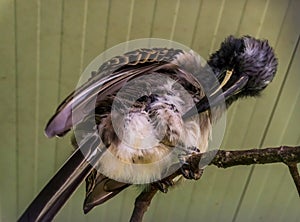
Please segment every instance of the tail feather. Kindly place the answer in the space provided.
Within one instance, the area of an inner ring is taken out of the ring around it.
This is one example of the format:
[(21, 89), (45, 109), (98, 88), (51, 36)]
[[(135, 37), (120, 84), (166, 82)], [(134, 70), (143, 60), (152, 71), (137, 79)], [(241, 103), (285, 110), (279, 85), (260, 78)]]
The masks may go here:
[(32, 202), (29, 206), (21, 216), (18, 221), (20, 222), (39, 221), (51, 221), (58, 212), (86, 177), (93, 169), (93, 163), (99, 160), (102, 154), (105, 150), (98, 149), (99, 140), (98, 136), (95, 134), (89, 137), (89, 139), (85, 140), (80, 146), (65, 163), (55, 175)]

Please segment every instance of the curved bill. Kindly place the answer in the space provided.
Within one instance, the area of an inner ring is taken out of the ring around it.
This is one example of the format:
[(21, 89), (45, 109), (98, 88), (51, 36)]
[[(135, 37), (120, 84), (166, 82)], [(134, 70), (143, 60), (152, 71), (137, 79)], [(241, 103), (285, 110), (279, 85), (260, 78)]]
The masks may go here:
[[(184, 120), (199, 113), (207, 111), (210, 108), (214, 107), (230, 98), (231, 96), (235, 95), (241, 91), (248, 81), (249, 77), (244, 75), (245, 76), (242, 76), (227, 89), (224, 91), (222, 91), (222, 88), (218, 88), (213, 94), (208, 97), (206, 96), (199, 101), (196, 105), (196, 110), (194, 107), (187, 111), (182, 117)], [(226, 83), (224, 84), (223, 85), (224, 79), (221, 85), (222, 86), (226, 85)], [(226, 79), (227, 83), (229, 79)]]

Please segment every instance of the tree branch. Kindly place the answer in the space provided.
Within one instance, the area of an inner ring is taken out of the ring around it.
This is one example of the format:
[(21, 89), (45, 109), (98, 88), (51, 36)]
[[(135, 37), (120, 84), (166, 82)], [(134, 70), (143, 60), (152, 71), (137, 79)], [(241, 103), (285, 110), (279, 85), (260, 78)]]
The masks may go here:
[(154, 197), (158, 190), (156, 187), (152, 186), (151, 187), (149, 190), (145, 190), (136, 198), (134, 210), (130, 219), (130, 222), (137, 222), (142, 221), (144, 213), (145, 213), (149, 206), (153, 197)]
[(291, 163), (293, 164), (288, 164), (289, 171), (293, 179), (297, 189), (299, 197), (300, 197), (300, 177), (297, 165), (296, 163)]
[[(220, 168), (225, 168), (242, 165), (263, 164), (276, 163), (280, 162), (286, 164), (289, 168), (290, 173), (293, 179), (297, 189), (299, 195), (300, 197), (300, 178), (298, 169), (296, 164), (300, 162), (300, 146), (293, 147), (287, 146), (282, 146), (274, 148), (255, 149), (245, 150), (235, 150), (229, 151), (225, 150), (211, 151), (201, 154), (197, 154), (190, 156), (187, 160), (188, 164), (192, 166), (198, 166), (200, 161), (207, 163), (209, 160), (213, 160), (208, 165), (214, 165)], [(158, 190), (156, 186), (151, 186), (151, 189), (148, 191), (143, 191), (136, 199), (135, 203), (135, 207), (131, 217), (131, 222), (141, 222), (143, 218), (144, 214), (147, 210), (150, 204), (153, 197), (154, 197)], [(167, 178), (172, 179), (181, 174), (181, 170), (179, 169)]]
[[(282, 147), (272, 148), (257, 149), (243, 150), (229, 151), (219, 150), (214, 158), (210, 164), (211, 165), (216, 165), (217, 167), (224, 168), (241, 165), (262, 164), (275, 163), (282, 162), (286, 164), (292, 163), (296, 163), (300, 162), (300, 146), (293, 147), (285, 146), (280, 146)], [(200, 159), (202, 157), (199, 157), (199, 161)]]

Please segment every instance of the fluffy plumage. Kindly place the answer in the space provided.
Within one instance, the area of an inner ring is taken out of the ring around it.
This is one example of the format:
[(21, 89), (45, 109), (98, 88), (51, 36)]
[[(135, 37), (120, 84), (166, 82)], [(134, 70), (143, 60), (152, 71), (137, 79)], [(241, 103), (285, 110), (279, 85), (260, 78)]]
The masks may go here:
[(273, 80), (277, 67), (277, 60), (272, 49), (266, 40), (260, 40), (247, 36), (240, 38), (229, 36), (221, 45), (220, 49), (211, 55), (207, 65), (194, 53), (175, 49), (157, 48), (136, 50), (113, 58), (103, 64), (98, 71), (93, 73), (89, 80), (64, 100), (46, 126), (45, 132), (48, 137), (65, 135), (69, 130), (74, 129), (73, 143), (76, 150), (66, 163), (41, 192), (25, 212), (20, 220), (52, 219), (68, 198), (85, 177), (89, 174), (86, 180), (86, 197), (84, 205), (85, 212), (113, 197), (132, 183), (150, 183), (164, 178), (167, 174), (169, 168), (174, 162), (178, 162), (178, 154), (188, 151), (190, 147), (198, 147), (202, 153), (207, 149), (212, 124), (224, 113), (224, 103), (228, 106), (239, 98), (247, 96), (256, 96)]
[[(94, 179), (95, 171), (87, 180), (87, 196), (85, 202), (85, 212), (89, 211), (95, 205), (102, 203), (127, 186), (124, 184), (148, 184), (162, 179), (168, 175), (167, 169), (172, 165), (179, 162), (178, 153), (187, 152), (189, 147), (198, 147), (201, 152), (205, 152), (208, 145), (208, 139), (211, 132), (211, 125), (208, 112), (204, 112), (183, 122), (182, 116), (185, 112), (193, 107), (204, 95), (202, 88), (193, 75), (193, 71), (203, 69), (200, 59), (192, 52), (179, 52), (172, 61), (155, 68), (146, 72), (147, 76), (137, 77), (122, 88), (118, 94), (114, 93), (104, 102), (112, 105), (112, 109), (106, 112), (96, 110), (96, 114), (102, 116), (98, 128), (102, 141), (108, 148), (96, 165), (98, 171), (96, 178), (106, 176), (104, 180)], [(98, 101), (98, 107), (102, 107), (101, 101)], [(107, 183), (105, 191), (102, 183)], [(99, 192), (99, 187), (103, 187), (103, 192)], [(117, 187), (116, 191), (109, 186)], [(78, 135), (73, 138), (78, 140)], [(79, 139), (85, 137), (79, 135)]]

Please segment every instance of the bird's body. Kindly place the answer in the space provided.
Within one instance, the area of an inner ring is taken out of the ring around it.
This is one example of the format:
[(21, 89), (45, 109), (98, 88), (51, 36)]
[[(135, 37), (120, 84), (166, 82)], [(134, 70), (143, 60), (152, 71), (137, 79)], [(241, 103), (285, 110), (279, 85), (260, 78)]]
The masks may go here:
[[(146, 76), (139, 77), (130, 82), (119, 91), (118, 94), (113, 96), (110, 102), (114, 110), (104, 115), (102, 114), (102, 118), (99, 125), (99, 133), (102, 139), (103, 143), (107, 145), (108, 150), (103, 154), (99, 162), (99, 171), (108, 177), (115, 180), (136, 184), (141, 184), (153, 182), (163, 178), (162, 172), (178, 159), (178, 152), (182, 149), (187, 149), (190, 147), (198, 147), (202, 152), (206, 151), (211, 127), (207, 112), (184, 121), (182, 117), (184, 113), (193, 107), (204, 95), (200, 86), (187, 88), (191, 83), (184, 77), (180, 78), (176, 75), (179, 70), (170, 70), (158, 69), (154, 71), (147, 71)], [(112, 104), (118, 99), (123, 105)], [(182, 52), (178, 55), (184, 56), (189, 53)], [(189, 78), (194, 80), (194, 77), (189, 73)], [(196, 63), (199, 71), (201, 65)], [(174, 57), (174, 65), (176, 62), (176, 57)]]
[[(145, 101), (138, 101), (138, 105), (131, 107), (124, 116), (115, 111), (113, 117), (109, 116), (103, 120), (103, 127), (101, 127), (101, 135), (109, 133), (120, 135), (114, 137), (115, 139), (109, 144), (108, 149), (102, 156), (99, 162), (99, 171), (110, 178), (121, 181), (137, 184), (149, 183), (163, 178), (162, 171), (168, 168), (177, 157), (179, 149), (186, 149), (189, 147), (199, 147), (203, 153), (207, 147), (210, 128), (208, 120), (206, 123), (199, 124), (199, 118), (192, 118), (187, 121), (183, 121), (182, 116), (185, 112), (194, 105), (191, 100), (189, 105), (181, 98), (180, 93), (183, 94), (182, 90), (177, 90), (172, 87), (177, 82), (165, 82), (160, 86), (156, 86), (156, 90), (165, 90), (164, 95), (160, 95), (150, 94), (141, 98)], [(110, 139), (113, 136), (108, 135)], [(202, 113), (203, 116), (208, 114)], [(115, 124), (111, 123), (115, 120)]]
[[(94, 167), (96, 168), (87, 179), (87, 197), (85, 203), (86, 212), (96, 205), (102, 203), (119, 192), (120, 188), (125, 188), (129, 184), (148, 184), (163, 179), (171, 173), (169, 169), (171, 166), (179, 163), (178, 155), (189, 152), (190, 147), (197, 147), (201, 153), (207, 150), (209, 138), (211, 133), (211, 123), (208, 111), (184, 120), (182, 116), (204, 97), (205, 93), (195, 76), (195, 70), (199, 71), (203, 69), (200, 58), (192, 52), (174, 51), (174, 56), (166, 62), (166, 58), (162, 58), (162, 62), (155, 60), (156, 66), (145, 72), (140, 76), (128, 82), (119, 91), (112, 93), (102, 101), (97, 101), (97, 107), (110, 106), (110, 110), (97, 109), (89, 114), (98, 116), (98, 132), (101, 138), (101, 146), (105, 145), (107, 149)], [(149, 57), (150, 52), (162, 53), (168, 49), (157, 48), (151, 51), (142, 49), (138, 51), (142, 55), (138, 61), (142, 62), (139, 67), (148, 66), (143, 57)], [(87, 136), (80, 136), (80, 132), (86, 133), (79, 123), (75, 130), (74, 141)], [(102, 186), (102, 193), (97, 188)], [(128, 54), (138, 53), (135, 51)]]
[[(85, 212), (109, 199), (131, 184), (148, 184), (163, 180), (169, 175), (173, 165), (180, 162), (179, 155), (192, 152), (191, 147), (197, 148), (197, 152), (206, 152), (208, 145), (212, 126), (224, 112), (224, 107), (228, 107), (234, 101), (241, 97), (258, 95), (269, 83), (273, 78), (278, 64), (273, 51), (266, 41), (258, 40), (248, 36), (237, 38), (230, 36), (222, 43), (221, 48), (210, 57), (208, 64), (204, 64), (196, 53), (173, 49), (159, 48), (135, 50), (113, 58), (104, 63), (92, 76), (87, 82), (65, 99), (47, 125), (45, 132), (48, 137), (57, 136), (62, 136), (72, 129), (74, 130), (73, 143), (76, 149), (73, 155), (39, 195), (34, 202), (23, 215), (23, 219), (33, 214), (32, 218), (52, 218), (71, 194), (86, 176), (87, 190), (84, 208)], [(53, 197), (44, 192), (48, 190), (54, 190)], [(38, 211), (34, 207), (38, 205), (39, 200), (43, 204)], [(56, 181), (63, 181), (61, 186), (57, 188)], [(80, 151), (85, 155), (80, 158)]]

